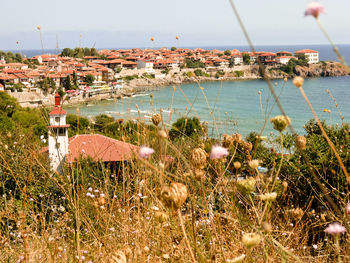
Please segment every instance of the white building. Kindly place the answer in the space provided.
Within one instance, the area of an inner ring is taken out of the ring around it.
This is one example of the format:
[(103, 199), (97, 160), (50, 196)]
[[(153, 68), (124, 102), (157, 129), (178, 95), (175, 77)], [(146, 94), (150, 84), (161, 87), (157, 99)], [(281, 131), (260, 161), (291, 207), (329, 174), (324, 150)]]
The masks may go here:
[(276, 57), (276, 62), (277, 62), (281, 64), (286, 64), (284, 65), (288, 64), (289, 60), (292, 59), (297, 59), (296, 57), (292, 56), (278, 56), (280, 57)]
[(150, 61), (144, 60), (138, 60), (137, 63), (137, 68), (140, 69), (144, 69), (146, 73), (154, 73), (154, 68), (153, 70), (154, 63)]
[(68, 129), (69, 125), (66, 124), (66, 117), (67, 113), (62, 108), (60, 102), (60, 95), (56, 93), (55, 98), (55, 105), (53, 109), (50, 113), (50, 126), (48, 126), (49, 130), (48, 139), (49, 156), (51, 169), (57, 171), (62, 171), (66, 155), (68, 154)]
[(304, 54), (308, 60), (308, 63), (311, 64), (318, 63), (319, 61), (319, 52), (317, 51), (312, 50), (308, 49), (303, 49), (305, 50), (301, 50), (295, 51), (295, 56), (302, 54)]

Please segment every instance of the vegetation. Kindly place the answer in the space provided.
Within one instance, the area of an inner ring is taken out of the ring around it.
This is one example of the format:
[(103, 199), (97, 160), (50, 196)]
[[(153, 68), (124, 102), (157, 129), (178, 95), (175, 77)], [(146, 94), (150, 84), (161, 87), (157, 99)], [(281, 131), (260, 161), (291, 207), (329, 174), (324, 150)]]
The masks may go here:
[(10, 51), (6, 52), (2, 51), (0, 51), (0, 60), (3, 57), (5, 59), (6, 63), (23, 63), (23, 59), (21, 55), (22, 54), (17, 53), (13, 53)]
[(94, 83), (95, 79), (95, 77), (93, 75), (89, 74), (85, 76), (85, 82), (90, 86)]
[(64, 48), (61, 53), (60, 55), (64, 57), (69, 57), (82, 58), (85, 56), (93, 56), (100, 57), (96, 49), (94, 48), (86, 48), (88, 47), (82, 48), (77, 47), (73, 49), (68, 48)]
[(243, 53), (242, 57), (243, 55), (243, 62), (245, 65), (249, 65), (250, 63), (250, 55), (247, 53)]
[[(20, 261), (71, 262), (77, 258), (81, 261), (107, 262), (114, 258), (125, 257), (131, 262), (162, 261), (177, 262), (194, 257), (198, 262), (231, 260), (245, 253), (246, 262), (332, 262), (338, 253), (347, 263), (350, 247), (345, 235), (339, 236), (339, 252), (335, 251), (333, 240), (326, 235), (324, 230), (328, 223), (336, 220), (345, 225), (350, 221), (344, 210), (348, 199), (346, 178), (322, 134), (318, 125), (312, 120), (305, 125), (305, 135), (303, 140), (298, 140), (284, 130), (288, 123), (281, 123), (284, 119), (277, 116), (271, 121), (279, 133), (264, 139), (253, 131), (244, 139), (238, 134), (226, 135), (221, 138), (207, 138), (207, 128), (198, 118), (182, 117), (172, 124), (169, 135), (161, 121), (148, 124), (137, 121), (117, 120), (107, 114), (96, 116), (93, 122), (83, 116), (67, 115), (70, 136), (80, 133), (99, 133), (140, 146), (145, 144), (156, 151), (147, 159), (134, 158), (130, 161), (117, 164), (113, 171), (105, 163), (95, 162), (88, 158), (81, 158), (74, 164), (67, 167), (62, 175), (50, 172), (47, 157), (41, 150), (46, 144), (48, 114), (46, 110), (27, 109), (19, 106), (17, 102), (6, 93), (0, 93), (0, 213), (0, 235), (2, 242), (2, 257), (6, 262)], [(350, 166), (350, 150), (349, 125), (329, 126), (323, 121), (323, 126), (348, 170)], [(310, 168), (324, 183), (318, 184)], [(224, 250), (212, 248), (223, 246)]]
[(199, 61), (197, 61), (190, 59), (186, 58), (185, 61), (187, 69), (188, 68), (205, 68), (205, 64)]
[(244, 76), (244, 72), (242, 71), (234, 71), (236, 77), (243, 77)]

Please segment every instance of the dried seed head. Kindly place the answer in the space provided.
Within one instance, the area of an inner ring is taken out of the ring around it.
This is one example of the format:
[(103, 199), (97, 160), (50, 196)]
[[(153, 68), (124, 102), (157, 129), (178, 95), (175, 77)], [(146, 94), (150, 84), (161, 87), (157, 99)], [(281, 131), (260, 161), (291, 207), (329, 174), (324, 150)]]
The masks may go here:
[(294, 77), (293, 82), (294, 85), (299, 88), (302, 87), (304, 82), (304, 78), (297, 76), (298, 77)]
[(275, 201), (277, 197), (277, 193), (275, 192), (271, 192), (273, 193), (266, 193), (258, 196), (259, 199), (263, 201), (271, 201), (269, 202)]
[(191, 161), (193, 165), (197, 168), (204, 168), (207, 163), (207, 154), (204, 149), (200, 148), (195, 148), (192, 152), (191, 157)]
[(257, 169), (261, 162), (260, 160), (255, 159), (250, 161), (249, 160), (248, 165), (251, 167), (249, 168), (256, 169)]
[(261, 236), (259, 234), (255, 233), (245, 233), (242, 237), (242, 241), (244, 245), (248, 248), (252, 248), (258, 245), (261, 241)]
[(264, 231), (269, 233), (272, 232), (272, 228), (271, 224), (267, 222), (263, 222), (262, 225), (262, 229), (263, 227)]
[(244, 193), (249, 194), (253, 192), (254, 192), (255, 188), (256, 180), (252, 177), (248, 177), (247, 179), (241, 180), (237, 182), (237, 187), (240, 191)]
[(294, 219), (297, 220), (301, 220), (302, 216), (303, 218), (304, 212), (302, 209), (298, 208), (295, 209), (293, 209), (289, 210), (289, 211)]
[(232, 137), (234, 141), (234, 142), (239, 143), (243, 142), (242, 141), (242, 135), (238, 133), (236, 133), (232, 135)]
[(158, 126), (159, 124), (162, 120), (162, 118), (160, 114), (154, 114), (152, 117), (152, 121), (154, 125)]
[(160, 223), (163, 223), (167, 221), (168, 217), (168, 216), (165, 212), (157, 211), (154, 215), (155, 219)]
[(305, 150), (306, 148), (306, 143), (307, 141), (305, 136), (297, 136), (296, 140), (296, 144), (299, 149), (301, 150)]
[(184, 184), (180, 183), (171, 183), (169, 187), (168, 186), (164, 186), (161, 190), (160, 194), (160, 198), (163, 203), (167, 208), (178, 209), (180, 208), (187, 198), (188, 193), (187, 188)]
[(222, 141), (222, 146), (226, 148), (228, 148), (232, 145), (234, 141), (233, 137), (227, 134), (225, 134)]
[(237, 170), (241, 168), (241, 163), (237, 161), (235, 163), (234, 161), (234, 165), (233, 163), (235, 169)]
[(278, 131), (281, 132), (287, 128), (291, 123), (291, 119), (287, 116), (286, 117), (282, 115), (279, 115), (275, 117), (270, 119), (270, 122), (273, 124), (273, 128)]
[(248, 142), (243, 142), (243, 147), (246, 152), (251, 152), (251, 151), (253, 147), (252, 143)]

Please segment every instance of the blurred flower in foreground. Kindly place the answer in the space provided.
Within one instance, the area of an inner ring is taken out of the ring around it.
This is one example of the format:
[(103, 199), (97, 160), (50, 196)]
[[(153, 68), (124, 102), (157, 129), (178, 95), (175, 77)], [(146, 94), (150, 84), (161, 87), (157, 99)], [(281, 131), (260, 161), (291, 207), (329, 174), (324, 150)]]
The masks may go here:
[(293, 79), (293, 84), (297, 87), (299, 88), (303, 86), (304, 80), (304, 78), (298, 76)]
[(143, 145), (140, 149), (139, 154), (140, 157), (145, 159), (147, 158), (154, 153), (154, 149), (144, 146)]
[(275, 117), (270, 119), (270, 121), (273, 125), (273, 128), (278, 131), (281, 132), (288, 126), (290, 125), (291, 121), (291, 119), (287, 116), (279, 115)]
[(275, 192), (271, 192), (273, 193), (266, 193), (258, 196), (259, 199), (263, 201), (275, 201), (277, 197), (277, 193)]
[(248, 164), (252, 169), (254, 169), (258, 168), (259, 164), (260, 166), (261, 161), (256, 159), (249, 161)]
[(314, 18), (318, 18), (319, 14), (324, 13), (325, 13), (325, 9), (323, 5), (317, 2), (311, 2), (307, 7), (306, 11), (305, 12), (305, 16), (309, 16), (310, 15), (316, 17)]
[(247, 233), (243, 235), (242, 240), (243, 244), (248, 248), (251, 248), (256, 246), (260, 243), (261, 239), (261, 236), (259, 234), (255, 233)]
[(217, 145), (212, 147), (210, 155), (210, 159), (220, 159), (226, 157), (229, 153), (227, 149)]
[(332, 235), (336, 235), (346, 232), (345, 226), (344, 228), (340, 223), (336, 222), (334, 223), (332, 223), (328, 225), (328, 226), (325, 230), (326, 233)]

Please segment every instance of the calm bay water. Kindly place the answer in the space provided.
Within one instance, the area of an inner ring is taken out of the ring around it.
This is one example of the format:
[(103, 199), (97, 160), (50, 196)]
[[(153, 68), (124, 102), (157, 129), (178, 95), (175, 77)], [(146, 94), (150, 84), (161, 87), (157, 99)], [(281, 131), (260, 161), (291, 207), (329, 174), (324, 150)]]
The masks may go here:
[[(139, 117), (147, 121), (152, 114), (158, 112), (162, 109), (165, 122), (169, 125), (179, 117), (188, 116), (197, 116), (202, 121), (208, 121), (210, 126), (209, 133), (213, 135), (236, 132), (240, 132), (245, 135), (252, 131), (260, 131), (264, 124), (265, 114), (271, 112), (266, 118), (268, 119), (280, 113), (270, 93), (266, 83), (261, 80), (251, 80), (247, 81), (213, 82), (202, 83), (203, 91), (195, 84), (186, 84), (176, 87), (175, 92), (172, 86), (166, 87), (133, 97), (120, 100), (105, 101), (85, 106), (80, 106), (80, 114), (86, 116), (95, 116), (102, 113), (109, 114), (116, 118), (131, 119)], [(304, 88), (319, 117), (332, 124), (341, 123), (336, 105), (325, 90), (329, 89), (337, 101), (345, 122), (350, 122), (350, 76), (344, 77), (314, 78), (305, 80)], [(287, 115), (291, 117), (294, 128), (300, 133), (304, 133), (303, 126), (307, 121), (313, 118), (312, 114), (297, 88), (295, 88), (290, 80), (286, 83), (281, 80), (273, 81)], [(265, 135), (272, 131), (271, 125), (268, 120), (265, 131)], [(67, 112), (76, 113), (76, 107), (69, 107)], [(326, 108), (332, 112), (322, 112)], [(153, 97), (153, 106), (150, 97), (151, 93)]]

